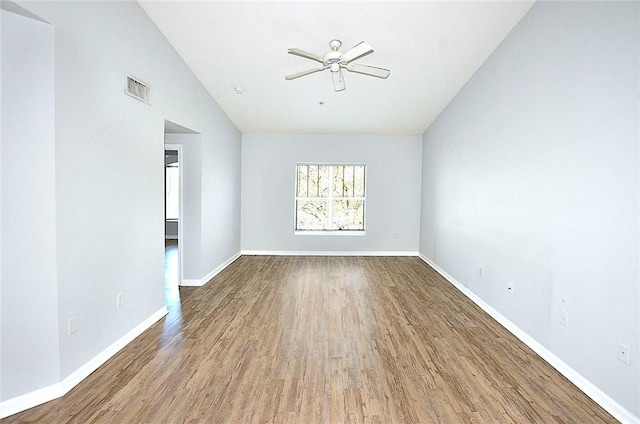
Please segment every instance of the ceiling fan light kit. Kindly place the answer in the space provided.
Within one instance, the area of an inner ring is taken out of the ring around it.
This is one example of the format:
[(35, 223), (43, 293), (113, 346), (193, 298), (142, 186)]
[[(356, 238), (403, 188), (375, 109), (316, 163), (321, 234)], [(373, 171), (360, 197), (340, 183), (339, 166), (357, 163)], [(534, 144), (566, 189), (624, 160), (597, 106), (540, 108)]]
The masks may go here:
[(338, 50), (342, 45), (341, 41), (335, 39), (330, 41), (329, 45), (331, 50), (322, 57), (318, 55), (296, 48), (289, 49), (288, 53), (294, 55), (313, 60), (322, 64), (322, 66), (309, 69), (305, 71), (299, 72), (285, 77), (286, 80), (290, 80), (328, 69), (331, 71), (335, 91), (341, 91), (346, 88), (342, 73), (342, 69), (352, 72), (384, 79), (388, 77), (391, 72), (387, 69), (352, 63), (354, 61), (373, 52), (373, 47), (364, 42), (361, 42), (349, 50), (343, 53)]

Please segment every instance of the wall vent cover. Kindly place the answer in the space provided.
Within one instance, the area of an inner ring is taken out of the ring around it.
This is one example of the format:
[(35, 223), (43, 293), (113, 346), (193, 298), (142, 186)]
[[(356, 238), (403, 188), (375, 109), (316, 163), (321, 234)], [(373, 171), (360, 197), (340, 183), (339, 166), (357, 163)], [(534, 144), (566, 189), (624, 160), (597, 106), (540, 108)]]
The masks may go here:
[(151, 105), (151, 86), (150, 86), (139, 79), (131, 76), (127, 74), (126, 79), (125, 94), (126, 94), (143, 102)]

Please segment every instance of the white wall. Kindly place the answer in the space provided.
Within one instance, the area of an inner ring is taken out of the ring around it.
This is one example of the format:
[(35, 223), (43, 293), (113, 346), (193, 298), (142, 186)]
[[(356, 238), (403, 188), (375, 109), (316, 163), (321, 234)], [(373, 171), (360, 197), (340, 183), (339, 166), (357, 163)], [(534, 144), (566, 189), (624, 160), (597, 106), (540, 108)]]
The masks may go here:
[[(242, 135), (242, 251), (281, 252), (418, 252), (421, 169), (421, 137), (287, 135)], [(324, 235), (318, 236), (294, 235), (295, 196), (295, 176), (296, 164), (301, 162), (340, 163), (354, 163), (367, 165), (366, 196), (366, 236)]]
[(51, 25), (1, 9), (2, 99), (2, 122), (0, 168), (1, 172), (0, 201), (0, 264), (0, 289), (3, 298), (0, 305), (1, 327), (1, 395), (10, 398), (34, 388), (46, 386), (57, 382), (60, 376), (56, 263), (54, 109), (54, 33)]
[[(445, 110), (424, 136), (420, 251), (448, 273), (636, 417), (640, 416), (639, 215), (639, 52), (640, 4), (636, 2), (538, 2)], [(619, 341), (632, 347), (629, 366), (616, 358)], [(561, 310), (569, 312), (568, 327), (560, 324)], [(514, 294), (507, 293), (508, 280), (515, 284)]]
[[(60, 378), (64, 379), (82, 367), (145, 320), (164, 308), (164, 196), (163, 171), (165, 118), (190, 128), (202, 135), (202, 166), (211, 170), (203, 171), (202, 197), (203, 206), (202, 253), (198, 260), (200, 269), (214, 269), (240, 250), (240, 134), (136, 2), (97, 2), (25, 2), (20, 5), (54, 25), (55, 35), (55, 187), (58, 294), (47, 296), (47, 301), (58, 302)], [(152, 105), (147, 105), (124, 94), (124, 79), (128, 72), (153, 86)], [(3, 399), (41, 387), (34, 385), (3, 387)], [(78, 332), (67, 336), (67, 320), (75, 316), (78, 320)], [(115, 294), (124, 293), (124, 305), (116, 309)], [(12, 325), (4, 315), (3, 327)], [(10, 350), (22, 348), (16, 344)]]

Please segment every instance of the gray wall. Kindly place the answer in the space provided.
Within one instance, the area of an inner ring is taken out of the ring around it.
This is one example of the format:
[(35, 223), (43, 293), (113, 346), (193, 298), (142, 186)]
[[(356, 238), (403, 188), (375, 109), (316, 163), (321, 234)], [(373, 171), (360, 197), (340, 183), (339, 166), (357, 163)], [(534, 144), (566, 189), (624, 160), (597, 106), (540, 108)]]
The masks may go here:
[[(138, 5), (134, 2), (23, 2), (22, 6), (53, 25), (55, 33), (55, 179), (55, 201), (41, 205), (55, 205), (57, 289), (43, 295), (48, 304), (57, 304), (57, 318), (46, 323), (57, 323), (58, 339), (41, 351), (59, 364), (59, 377), (64, 379), (164, 306), (164, 198), (163, 167), (165, 118), (195, 130), (202, 135), (202, 164), (210, 168), (202, 185), (202, 217), (208, 228), (196, 230), (201, 234), (201, 254), (197, 259), (199, 269), (214, 269), (240, 250), (240, 134)], [(2, 400), (38, 389), (51, 382), (58, 370), (45, 365), (46, 373), (36, 368), (38, 358), (26, 357), (21, 372), (29, 383), (3, 377)], [(151, 107), (123, 94), (124, 80), (128, 72), (153, 86)], [(28, 343), (44, 343), (43, 335), (24, 333), (20, 342), (10, 345), (3, 343), (3, 361), (12, 357)], [(6, 315), (3, 307), (2, 328), (10, 328), (25, 319), (42, 324), (42, 313)], [(76, 316), (79, 330), (72, 336), (67, 335), (67, 319)], [(3, 303), (7, 286), (27, 283), (26, 275), (17, 282), (2, 280)], [(124, 293), (124, 305), (116, 309), (115, 294)], [(44, 228), (50, 217), (41, 217), (37, 229)], [(55, 360), (55, 343), (59, 343), (59, 362)], [(35, 234), (41, 241), (49, 233)], [(54, 169), (48, 166), (42, 180)], [(35, 167), (28, 167), (29, 172), (41, 172)]]
[[(390, 136), (331, 136), (309, 135), (245, 135), (242, 142), (242, 249), (251, 251), (312, 252), (418, 252), (421, 169), (421, 136), (394, 137)], [(322, 235), (294, 235), (295, 195), (295, 167), (298, 162), (354, 163), (367, 165), (366, 197), (366, 236)]]
[[(8, 108), (19, 97), (4, 88), (9, 75), (3, 16), (0, 232), (1, 354), (2, 368), (0, 401), (37, 390), (69, 375), (163, 306), (163, 154), (164, 119), (201, 133), (200, 195), (193, 244), (200, 250), (192, 258), (190, 278), (200, 278), (240, 250), (240, 216), (243, 224), (242, 247), (249, 250), (289, 250), (414, 251), (418, 249), (444, 269), (631, 412), (639, 416), (639, 298), (638, 3), (538, 3), (449, 106), (421, 141), (410, 138), (290, 136), (243, 136), (243, 208), (240, 212), (241, 136), (135, 2), (23, 2), (23, 6), (51, 23), (55, 33), (55, 144), (47, 118), (35, 117), (42, 145), (27, 143), (17, 149), (8, 134)], [(381, 191), (368, 192), (369, 212), (376, 211), (365, 238), (294, 238), (293, 207), (294, 164), (299, 161), (344, 161), (368, 163), (370, 183)], [(130, 73), (154, 86), (152, 107), (122, 94), (125, 73)], [(45, 240), (27, 259), (7, 250), (23, 233), (29, 234), (22, 247)], [(630, 366), (615, 359), (619, 340), (631, 346)], [(78, 333), (67, 336), (67, 320), (78, 316)], [(570, 312), (568, 327), (559, 325), (559, 312), (564, 309)], [(21, 195), (25, 217), (9, 207)], [(116, 292), (124, 292), (124, 306), (115, 309)], [(24, 166), (25, 155), (33, 155), (38, 166)], [(506, 281), (515, 282), (515, 293), (506, 295)], [(19, 181), (28, 170), (28, 189)], [(278, 184), (263, 184), (265, 174)]]
[[(639, 108), (639, 2), (538, 2), (445, 110), (424, 136), (420, 251), (439, 266), (635, 416), (640, 416), (639, 318)], [(619, 341), (632, 347), (629, 366), (616, 358)], [(569, 311), (568, 327), (560, 324), (561, 310)], [(514, 294), (506, 292), (509, 280), (515, 284)]]
[(2, 94), (2, 130), (0, 142), (0, 235), (0, 290), (2, 294), (0, 337), (1, 399), (10, 398), (34, 389), (56, 383), (60, 377), (60, 359), (59, 355), (56, 242), (54, 111), (54, 31), (51, 25), (2, 10), (1, 14)]

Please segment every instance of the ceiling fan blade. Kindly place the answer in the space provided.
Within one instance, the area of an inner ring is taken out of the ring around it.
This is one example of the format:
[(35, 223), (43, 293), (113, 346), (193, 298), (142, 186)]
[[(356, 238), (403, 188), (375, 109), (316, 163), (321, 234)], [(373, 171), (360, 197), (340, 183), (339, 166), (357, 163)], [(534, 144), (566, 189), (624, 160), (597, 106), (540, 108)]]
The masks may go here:
[(317, 61), (317, 62), (324, 63), (324, 59), (320, 56), (312, 53), (307, 52), (303, 50), (295, 48), (290, 48), (292, 49), (288, 49), (288, 53), (290, 54)]
[(373, 47), (368, 44), (364, 42), (361, 42), (355, 46), (341, 55), (340, 62), (345, 65), (352, 61), (374, 52)]
[(340, 91), (345, 90), (346, 87), (344, 81), (341, 69), (339, 69), (339, 70), (335, 72), (331, 72), (333, 80), (334, 86), (334, 88), (336, 92)]
[(325, 67), (321, 67), (309, 69), (308, 70), (289, 75), (285, 77), (286, 80), (290, 80), (298, 78), (307, 75), (327, 69), (326, 65)]
[(365, 65), (351, 63), (346, 66), (346, 70), (353, 72), (363, 74), (380, 78), (385, 79), (390, 75), (390, 71), (387, 69)]

